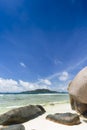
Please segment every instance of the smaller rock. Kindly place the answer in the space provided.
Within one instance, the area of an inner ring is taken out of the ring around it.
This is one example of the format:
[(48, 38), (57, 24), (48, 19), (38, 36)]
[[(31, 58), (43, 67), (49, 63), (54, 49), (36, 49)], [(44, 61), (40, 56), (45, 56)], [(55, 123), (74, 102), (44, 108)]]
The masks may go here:
[(0, 129), (1, 130), (25, 130), (24, 126), (20, 124), (18, 125), (14, 125), (6, 126)]
[(53, 115), (51, 114), (46, 117), (46, 119), (59, 123), (66, 125), (75, 125), (80, 124), (80, 119), (78, 115), (77, 114), (67, 113), (57, 113)]

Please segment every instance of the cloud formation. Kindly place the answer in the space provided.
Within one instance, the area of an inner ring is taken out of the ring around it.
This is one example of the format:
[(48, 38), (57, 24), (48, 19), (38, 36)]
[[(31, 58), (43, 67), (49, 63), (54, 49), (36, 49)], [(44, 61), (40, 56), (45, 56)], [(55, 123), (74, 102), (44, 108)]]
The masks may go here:
[(12, 79), (8, 79), (0, 78), (0, 92), (17, 92), (22, 91), (22, 90), (21, 86), (20, 88), (18, 82)]
[(42, 84), (40, 83), (47, 85), (51, 85), (52, 84), (50, 80), (46, 79), (39, 79), (39, 80), (38, 84)]
[(26, 68), (26, 65), (22, 62), (20, 62), (20, 64), (22, 67)]
[(67, 85), (69, 78), (69, 73), (66, 71), (62, 71), (64, 72), (57, 73), (50, 76), (44, 79), (40, 79), (36, 81), (38, 82), (32, 82), (34, 83), (30, 82), (26, 82), (22, 80), (17, 80), (19, 81), (11, 79), (0, 78), (0, 92), (15, 92), (28, 91), (38, 89), (42, 89), (42, 88), (46, 89), (50, 89), (60, 91), (66, 91)]
[(61, 81), (65, 81), (68, 80), (69, 76), (68, 72), (65, 71), (61, 73), (59, 77), (60, 82)]
[(37, 89), (42, 89), (42, 88), (46, 89), (50, 88), (48, 86), (49, 83), (50, 85), (50, 82), (46, 80), (45, 81), (44, 83), (36, 83), (26, 82), (21, 80), (17, 81), (12, 79), (8, 79), (0, 78), (0, 92), (16, 92), (27, 91)]
[(55, 59), (54, 62), (55, 65), (62, 64), (62, 61), (61, 61), (57, 59)]
[(70, 71), (76, 69), (77, 69), (77, 67), (81, 66), (82, 68), (82, 66), (87, 60), (87, 56), (83, 58), (79, 61), (73, 65), (67, 68), (69, 69), (66, 70)]

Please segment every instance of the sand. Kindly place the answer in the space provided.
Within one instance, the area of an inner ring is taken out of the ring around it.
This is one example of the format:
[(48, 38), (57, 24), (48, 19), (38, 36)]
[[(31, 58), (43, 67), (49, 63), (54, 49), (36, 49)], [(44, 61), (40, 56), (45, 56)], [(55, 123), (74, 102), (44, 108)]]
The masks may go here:
[(74, 129), (78, 130), (87, 129), (87, 122), (83, 120), (85, 119), (81, 118), (81, 124), (72, 126), (69, 126), (60, 124), (47, 120), (45, 117), (49, 114), (57, 113), (62, 112), (70, 112), (74, 113), (76, 112), (72, 111), (70, 106), (69, 103), (65, 103), (67, 104), (51, 104), (48, 106), (44, 106), (44, 107), (46, 111), (46, 113), (34, 119), (23, 124), (25, 126), (25, 130), (66, 130), (64, 129), (69, 130), (76, 130)]

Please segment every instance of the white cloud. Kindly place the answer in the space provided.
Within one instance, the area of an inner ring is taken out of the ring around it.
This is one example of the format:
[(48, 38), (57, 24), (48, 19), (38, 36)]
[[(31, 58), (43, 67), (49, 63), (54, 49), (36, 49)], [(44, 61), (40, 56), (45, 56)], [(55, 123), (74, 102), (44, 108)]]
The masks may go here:
[(20, 64), (22, 67), (26, 68), (26, 65), (22, 62), (20, 62)]
[(51, 81), (47, 79), (44, 79), (43, 82), (44, 83), (47, 85), (51, 85)]
[(6, 79), (0, 78), (0, 86), (6, 87), (5, 86), (9, 87), (11, 85), (12, 86), (16, 86), (17, 85), (17, 81), (10, 79)]
[[(47, 89), (58, 90), (62, 90), (64, 89), (65, 91), (65, 87), (63, 87), (66, 82), (68, 82), (69, 76), (68, 72), (64, 71), (65, 72), (57, 73), (52, 75), (47, 78), (43, 79), (39, 79), (39, 81), (34, 83), (30, 82), (26, 82), (22, 80), (17, 81), (12, 79), (8, 79), (0, 78), (0, 92), (17, 92), (26, 91), (38, 89), (43, 89), (41, 88)], [(61, 86), (59, 85), (60, 81), (64, 81)]]
[(65, 81), (68, 80), (69, 76), (68, 72), (65, 71), (61, 73), (59, 77), (60, 82), (61, 81)]
[(39, 79), (39, 80), (38, 84), (42, 84), (51, 85), (52, 84), (50, 80), (46, 79)]
[(17, 92), (24, 91), (33, 90), (39, 88), (40, 86), (36, 84), (28, 82), (25, 82), (21, 80), (17, 81), (12, 79), (8, 79), (0, 78), (0, 92)]
[(61, 61), (57, 59), (55, 59), (54, 62), (55, 65), (62, 64), (62, 61)]
[(20, 80), (19, 81), (20, 86), (23, 88), (24, 92), (25, 91), (37, 89), (42, 89), (43, 88), (47, 89), (49, 87), (46, 85), (42, 84), (42, 85), (39, 83), (33, 83), (27, 82)]
[(60, 76), (61, 72), (57, 72), (59, 73), (54, 73), (54, 74), (49, 76), (49, 77), (46, 78), (49, 80), (51, 80), (59, 76)]
[(49, 76), (50, 77), (48, 77), (45, 79), (51, 80), (56, 79), (56, 78), (60, 80), (61, 81), (65, 81), (69, 79), (70, 77), (69, 78), (69, 73), (66, 71), (62, 71), (64, 72), (59, 72)]
[(29, 87), (30, 85), (30, 83), (29, 82), (25, 82), (21, 80), (19, 80), (19, 84), (24, 87)]
[(62, 85), (57, 88), (55, 90), (59, 92), (67, 92), (67, 86), (64, 86)]
[(17, 92), (22, 91), (22, 88), (20, 88), (18, 82), (12, 79), (8, 79), (0, 78), (0, 92)]
[(87, 57), (83, 58), (79, 61), (73, 65), (67, 68), (69, 69), (66, 70), (70, 71), (76, 69), (76, 68), (82, 66), (86, 61), (87, 63)]
[(20, 80), (19, 79), (19, 83), (21, 87), (22, 87), (24, 91), (37, 89), (37, 88), (36, 84), (28, 82), (27, 82)]
[(48, 85), (51, 83), (47, 80), (44, 81), (44, 83), (36, 83), (26, 82), (21, 80), (17, 81), (12, 79), (8, 79), (0, 78), (0, 92), (16, 92), (27, 91), (36, 89), (40, 89), (44, 88), (45, 89), (49, 89)]

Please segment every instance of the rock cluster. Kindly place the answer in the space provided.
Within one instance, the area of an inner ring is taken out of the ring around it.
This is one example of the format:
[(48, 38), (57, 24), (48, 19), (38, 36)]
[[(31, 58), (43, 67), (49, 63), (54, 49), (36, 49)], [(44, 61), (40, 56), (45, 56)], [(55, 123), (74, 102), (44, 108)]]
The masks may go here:
[[(30, 106), (26, 106), (14, 109), (7, 112), (1, 115), (0, 116), (0, 125), (2, 125), (5, 127), (1, 128), (0, 129), (1, 130), (25, 130), (24, 126), (20, 124), (26, 122), (37, 117), (42, 114), (45, 113), (45, 109), (40, 105), (28, 105)], [(85, 68), (81, 70), (71, 82), (68, 87), (68, 90), (70, 98), (70, 103), (73, 110), (75, 110), (86, 118), (87, 118), (87, 67), (85, 67)], [(67, 125), (76, 125), (80, 124), (80, 120), (79, 115), (70, 113), (57, 113), (55, 114), (51, 114), (46, 117), (46, 119), (62, 124)]]
[(0, 125), (6, 126), (0, 129), (1, 130), (25, 130), (24, 126), (19, 123), (23, 123), (35, 118), (43, 114), (44, 112), (45, 114), (45, 109), (40, 105), (28, 105), (30, 106), (26, 106), (14, 109), (7, 112), (1, 115), (0, 116)]

